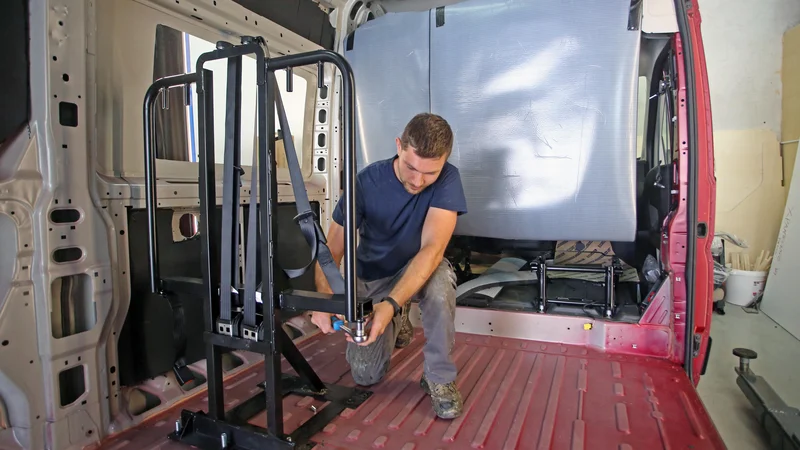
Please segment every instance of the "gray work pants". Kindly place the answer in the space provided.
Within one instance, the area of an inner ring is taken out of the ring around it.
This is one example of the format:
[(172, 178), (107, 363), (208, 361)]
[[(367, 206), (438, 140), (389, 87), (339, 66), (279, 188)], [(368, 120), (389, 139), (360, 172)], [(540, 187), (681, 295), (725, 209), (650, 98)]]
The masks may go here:
[[(451, 355), (455, 340), (455, 320), (456, 276), (448, 260), (444, 258), (425, 285), (412, 299), (419, 302), (426, 341), (423, 348), (424, 358), (424, 370), (426, 378), (435, 383), (449, 383), (456, 379), (456, 367)], [(391, 356), (401, 324), (401, 316), (397, 316), (387, 326), (383, 334), (373, 343), (364, 347), (348, 342), (346, 356), (354, 381), (361, 386), (370, 386), (380, 381), (388, 370)], [(379, 301), (386, 296), (400, 279), (405, 269), (394, 276), (367, 282), (358, 279), (358, 295)]]

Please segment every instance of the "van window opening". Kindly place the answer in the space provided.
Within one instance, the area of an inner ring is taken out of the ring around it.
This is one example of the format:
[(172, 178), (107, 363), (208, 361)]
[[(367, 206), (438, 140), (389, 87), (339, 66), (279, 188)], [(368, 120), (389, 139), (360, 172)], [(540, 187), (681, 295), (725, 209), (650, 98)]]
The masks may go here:
[[(156, 109), (156, 154), (158, 159), (192, 162), (198, 162), (199, 129), (198, 124), (197, 92), (195, 86), (190, 86), (190, 101), (186, 106), (184, 88), (170, 89), (168, 99), (158, 99), (162, 107)], [(195, 72), (198, 56), (215, 49), (215, 44), (190, 34), (159, 24), (156, 29), (153, 80), (167, 76)], [(242, 166), (250, 166), (259, 137), (256, 125), (256, 102), (257, 96), (256, 73), (256, 60), (247, 55), (242, 62), (241, 160)], [(276, 74), (277, 83), (281, 93), (300, 165), (304, 165), (303, 151), (306, 131), (304, 125), (306, 100), (308, 93), (307, 80), (293, 73), (293, 92), (286, 92), (286, 75), (281, 72)], [(215, 162), (223, 165), (225, 138), (225, 105), (227, 74), (227, 60), (217, 60), (206, 63), (205, 67), (213, 71), (214, 107)], [(288, 168), (280, 145), (276, 164), (280, 168)], [(276, 119), (275, 124), (276, 135), (282, 129)]]
[(650, 84), (646, 76), (639, 76), (638, 81), (637, 131), (637, 159), (641, 159), (645, 158), (644, 143), (647, 115), (647, 108), (649, 100), (648, 84)]

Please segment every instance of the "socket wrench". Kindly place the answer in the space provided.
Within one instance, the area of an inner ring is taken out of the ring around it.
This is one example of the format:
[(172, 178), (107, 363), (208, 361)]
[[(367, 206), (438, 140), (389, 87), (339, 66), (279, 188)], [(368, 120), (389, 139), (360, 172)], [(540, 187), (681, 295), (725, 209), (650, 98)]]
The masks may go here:
[(360, 321), (354, 322), (356, 328), (351, 328), (345, 325), (344, 321), (333, 316), (332, 317), (332, 326), (335, 331), (343, 331), (351, 336), (355, 343), (362, 343), (368, 340), (368, 336), (365, 331), (364, 320)]

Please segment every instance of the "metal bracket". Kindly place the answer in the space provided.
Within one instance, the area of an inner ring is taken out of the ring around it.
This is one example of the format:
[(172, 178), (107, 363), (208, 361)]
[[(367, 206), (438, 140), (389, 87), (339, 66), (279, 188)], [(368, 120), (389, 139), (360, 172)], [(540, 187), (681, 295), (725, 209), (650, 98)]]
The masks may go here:
[(243, 338), (248, 339), (254, 341), (259, 341), (259, 327), (249, 327), (245, 325), (242, 325), (241, 328)]
[(217, 326), (217, 333), (220, 334), (230, 336), (234, 336), (233, 329), (233, 325), (231, 321), (224, 320), (218, 319), (216, 324)]

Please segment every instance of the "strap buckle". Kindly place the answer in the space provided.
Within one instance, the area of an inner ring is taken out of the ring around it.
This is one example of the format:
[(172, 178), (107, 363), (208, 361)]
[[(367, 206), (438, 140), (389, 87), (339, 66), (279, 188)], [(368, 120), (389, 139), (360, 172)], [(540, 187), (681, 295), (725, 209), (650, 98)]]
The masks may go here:
[(294, 222), (300, 224), (298, 223), (310, 217), (314, 222), (317, 222), (317, 217), (313, 210), (308, 209), (310, 210), (303, 211), (297, 214), (293, 219)]
[(314, 227), (317, 242), (324, 244), (327, 244), (327, 240), (315, 213), (311, 209), (301, 212), (292, 219), (299, 225), (304, 222), (310, 219)]

